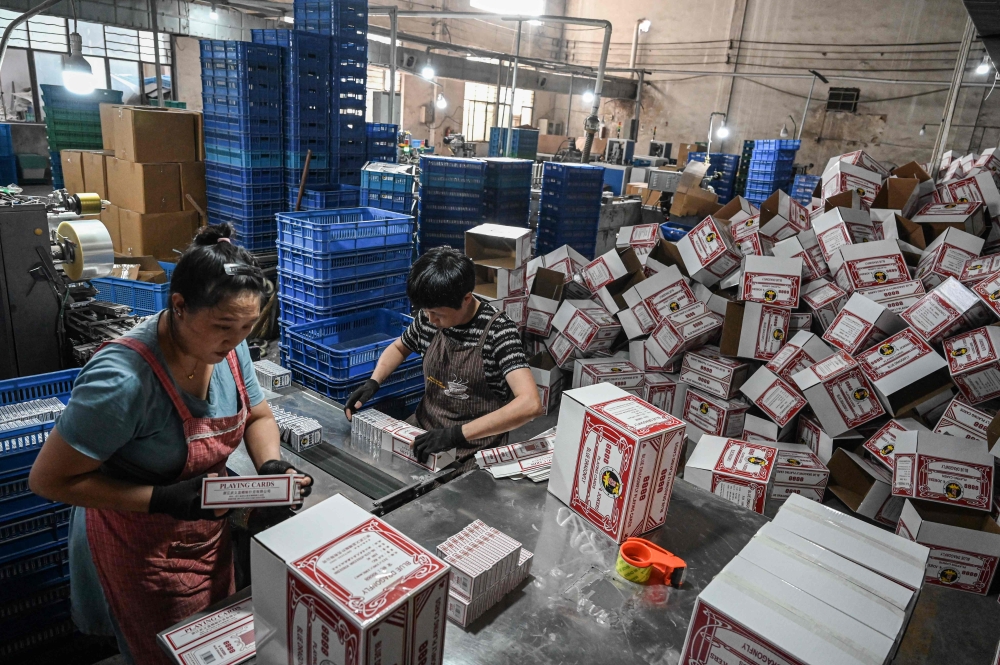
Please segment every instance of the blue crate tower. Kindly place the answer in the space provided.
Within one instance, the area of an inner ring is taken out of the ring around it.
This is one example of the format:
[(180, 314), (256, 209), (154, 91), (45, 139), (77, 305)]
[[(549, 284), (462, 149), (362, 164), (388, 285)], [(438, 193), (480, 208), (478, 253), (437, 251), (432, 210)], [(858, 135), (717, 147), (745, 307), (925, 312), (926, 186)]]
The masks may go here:
[(508, 131), (507, 127), (492, 127), (490, 131), (489, 157), (500, 157), (505, 156), (515, 158), (534, 160), (537, 156), (539, 130), (515, 128), (512, 130), (511, 153), (506, 155)]
[(486, 158), (486, 179), (484, 195), (484, 217), (486, 222), (514, 226), (527, 226), (530, 206), (532, 177), (534, 161), (527, 159), (521, 159), (498, 157)]
[(362, 181), (360, 193), (362, 206), (377, 208), (413, 215), (414, 191), (416, 180), (413, 166), (373, 162), (368, 162), (362, 172)]
[(779, 139), (775, 140), (755, 140), (752, 157), (749, 166), (745, 197), (751, 202), (758, 205), (779, 189), (787, 192), (792, 179), (795, 155), (801, 144), (800, 140)]
[(794, 177), (791, 189), (790, 196), (801, 204), (807, 207), (811, 206), (812, 200), (813, 192), (821, 180), (821, 176), (803, 174), (799, 174)]
[(274, 215), (285, 210), (287, 199), (282, 178), (284, 155), (283, 132), (283, 89), (284, 51), (278, 45), (218, 40), (200, 40), (203, 88), (208, 215), (211, 223), (229, 223), (234, 229), (234, 241), (252, 251), (273, 250), (277, 232)]
[(482, 223), (484, 212), (484, 190), (486, 182), (487, 162), (483, 159), (448, 157), (425, 155), (420, 158), (418, 245), (419, 254), (433, 248), (446, 245), (460, 249), (464, 248), (464, 232)]
[(603, 167), (590, 165), (546, 162), (543, 167), (543, 173), (537, 237), (537, 255), (543, 255), (563, 245), (570, 245), (586, 258), (594, 259), (600, 215), (604, 174)]
[(690, 161), (705, 162), (707, 156), (709, 160), (709, 167), (707, 171), (707, 175), (721, 174), (721, 178), (712, 182), (712, 186), (719, 198), (719, 203), (724, 204), (729, 202), (736, 194), (736, 183), (741, 161), (740, 155), (720, 153), (691, 152), (687, 154)]
[(398, 125), (382, 123), (366, 123), (366, 153), (367, 161), (375, 162), (398, 163), (398, 148), (397, 143)]

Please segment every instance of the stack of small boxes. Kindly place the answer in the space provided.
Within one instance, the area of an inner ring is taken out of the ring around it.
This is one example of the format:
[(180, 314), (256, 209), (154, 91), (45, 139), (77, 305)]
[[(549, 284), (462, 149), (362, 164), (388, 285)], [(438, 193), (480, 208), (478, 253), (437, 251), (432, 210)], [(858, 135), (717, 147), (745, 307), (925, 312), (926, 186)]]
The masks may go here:
[(371, 454), (383, 450), (421, 466), (430, 471), (437, 472), (455, 461), (456, 457), (454, 449), (430, 454), (424, 462), (418, 461), (411, 448), (416, 438), (425, 431), (406, 422), (392, 417), (374, 409), (368, 409), (352, 415), (352, 442), (355, 447)]
[(275, 363), (268, 360), (261, 360), (254, 363), (255, 373), (260, 386), (273, 390), (290, 386), (291, 382), (291, 371)]
[(66, 406), (58, 399), (53, 397), (6, 405), (0, 407), (0, 431), (14, 429), (44, 422), (54, 421)]
[(531, 552), (522, 548), (521, 544), (498, 530), (477, 520), (438, 546), (437, 552), (451, 567), (451, 573), (447, 614), (449, 619), (463, 627), (468, 626), (520, 584), (529, 574), (533, 557)]
[(322, 426), (318, 421), (283, 409), (279, 406), (273, 404), (271, 408), (281, 435), (281, 440), (289, 445), (294, 451), (299, 452), (320, 443), (322, 439)]

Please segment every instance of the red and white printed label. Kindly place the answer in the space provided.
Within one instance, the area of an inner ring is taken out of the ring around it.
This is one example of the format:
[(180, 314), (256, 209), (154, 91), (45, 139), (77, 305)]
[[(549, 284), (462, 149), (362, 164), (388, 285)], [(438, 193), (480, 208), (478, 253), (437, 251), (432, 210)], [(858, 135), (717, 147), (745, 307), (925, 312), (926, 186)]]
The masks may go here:
[(590, 406), (589, 409), (601, 414), (619, 426), (626, 429), (635, 436), (643, 438), (658, 434), (684, 425), (680, 420), (654, 407), (637, 397), (625, 397), (607, 402)]
[(821, 362), (816, 363), (810, 367), (810, 371), (821, 381), (825, 381), (849, 368), (856, 366), (856, 363), (850, 355), (844, 351), (840, 351)]
[(759, 407), (773, 420), (780, 426), (786, 425), (799, 411), (806, 406), (806, 400), (794, 389), (779, 378), (774, 381), (754, 402)]
[(601, 288), (614, 281), (614, 277), (603, 256), (598, 258), (584, 268), (583, 272), (583, 276), (591, 293), (597, 293)]
[(688, 367), (682, 366), (681, 372), (679, 377), (681, 382), (694, 386), (712, 395), (725, 399), (729, 398), (730, 394), (730, 383), (692, 369)]
[(617, 542), (621, 538), (625, 506), (637, 444), (631, 437), (623, 437), (619, 430), (588, 410), (585, 414), (580, 443), (580, 452), (577, 462), (570, 502), (570, 507)]
[(553, 315), (554, 314), (529, 308), (526, 320), (526, 327), (527, 331), (540, 336), (546, 337), (551, 334)]
[(791, 314), (790, 310), (765, 305), (761, 310), (761, 316), (757, 332), (754, 359), (768, 361), (776, 355), (784, 344), (787, 337)]
[(868, 378), (878, 381), (903, 368), (910, 363), (925, 355), (933, 353), (933, 349), (928, 345), (915, 333), (909, 329), (905, 330), (885, 340), (856, 358)]
[(672, 409), (674, 395), (676, 391), (676, 384), (651, 385), (647, 385), (647, 392), (646, 401), (655, 407), (667, 412)]
[(838, 376), (834, 379), (823, 384), (831, 400), (848, 427), (853, 428), (880, 416), (885, 413), (880, 403), (872, 393), (872, 389), (859, 368), (855, 367)]
[(324, 595), (316, 592), (289, 570), (287, 574), (287, 628), (289, 661), (290, 665), (320, 665), (323, 661), (356, 665), (361, 659), (361, 634), (356, 622), (352, 620)]
[(586, 349), (597, 334), (599, 327), (594, 321), (581, 310), (577, 310), (573, 315), (563, 331), (563, 335), (571, 341), (576, 346), (581, 349)]
[(952, 376), (953, 380), (966, 399), (975, 404), (1000, 396), (1000, 368), (995, 363), (981, 369), (969, 371), (963, 374)]
[(834, 320), (821, 338), (850, 354), (867, 345), (874, 329), (873, 324), (844, 309)]
[(281, 506), (292, 505), (299, 500), (296, 479), (300, 480), (304, 477), (288, 474), (277, 474), (264, 476), (203, 478), (202, 483), (201, 508), (229, 508), (263, 506)]
[(253, 600), (249, 598), (221, 609), (168, 633), (163, 636), (173, 657), (184, 665), (234, 665), (250, 658), (255, 654), (255, 635), (253, 619)]
[(901, 315), (903, 319), (921, 334), (926, 340), (932, 340), (940, 333), (945, 331), (956, 321), (961, 317), (961, 313), (953, 306), (934, 292), (930, 292), (915, 305)]
[[(991, 276), (1000, 271), (1000, 255), (990, 255), (992, 256), (976, 257), (968, 260), (962, 270), (959, 276), (959, 281), (967, 285), (976, 283)], [(1000, 288), (999, 284), (996, 288)]]
[(776, 448), (736, 439), (728, 439), (714, 468), (716, 472), (765, 483), (770, 479), (778, 452)]
[(871, 457), (891, 472), (894, 467), (894, 453), (897, 435), (908, 430), (894, 420), (890, 420), (877, 432), (863, 444), (866, 451)]
[(912, 456), (896, 455), (893, 494), (944, 503), (959, 505), (981, 510), (989, 510), (992, 496), (993, 478), (994, 467), (961, 462), (921, 454), (914, 460)]
[(910, 281), (880, 286), (860, 288), (857, 292), (874, 301), (881, 302), (898, 298), (917, 295), (921, 296), (927, 293), (921, 281), (917, 280), (910, 280)]
[(668, 357), (674, 356), (680, 349), (683, 341), (680, 336), (676, 333), (668, 321), (662, 321), (652, 334), (651, 339), (655, 341), (663, 350)]
[(911, 279), (909, 271), (903, 258), (900, 254), (891, 254), (891, 255), (846, 261), (844, 265), (848, 279), (853, 287), (863, 287), (907, 281)]
[(657, 322), (668, 315), (683, 309), (697, 301), (693, 293), (685, 282), (677, 282), (651, 296), (646, 298), (643, 302), (648, 304), (652, 315)]
[(950, 419), (973, 432), (977, 440), (987, 441), (987, 430), (994, 417), (990, 414), (976, 409), (958, 399), (953, 399), (946, 410), (942, 417)]
[(967, 250), (947, 244), (943, 244), (937, 249), (933, 264), (933, 271), (941, 274), (954, 277), (959, 277), (969, 259), (976, 258), (976, 254)]
[(754, 273), (745, 273), (742, 280), (740, 299), (748, 301), (759, 302), (776, 306), (793, 308), (798, 306), (801, 277), (794, 276)]
[(931, 545), (924, 579), (928, 583), (957, 589), (975, 594), (983, 595), (987, 594), (999, 560), (997, 556), (981, 553), (969, 552), (937, 545)]
[(783, 450), (779, 450), (775, 468), (773, 481), (775, 485), (823, 488), (827, 485), (829, 470), (814, 453)]
[(973, 368), (985, 365), (997, 360), (997, 353), (993, 346), (989, 332), (986, 328), (980, 328), (945, 339), (943, 347), (949, 366), (950, 371), (954, 374), (959, 374)]
[(696, 604), (688, 634), (687, 646), (679, 662), (685, 665), (746, 665), (750, 663), (772, 665), (805, 665), (799, 661), (710, 606), (698, 600)]
[(815, 361), (809, 357), (802, 347), (785, 345), (777, 355), (768, 362), (766, 366), (770, 371), (779, 376), (786, 381), (792, 382), (791, 377), (801, 371), (808, 368), (813, 365)]
[(552, 341), (549, 345), (548, 349), (552, 355), (557, 364), (561, 366), (565, 365), (577, 350), (571, 341), (563, 335), (559, 334)]
[(821, 232), (816, 235), (819, 246), (825, 259), (829, 261), (834, 254), (839, 248), (852, 243), (846, 225), (842, 223)]
[(985, 278), (972, 286), (972, 289), (994, 313), (1000, 314), (1000, 273), (996, 273)]
[(763, 514), (765, 504), (767, 497), (767, 484), (763, 482), (731, 477), (713, 473), (711, 487), (711, 492), (730, 502), (758, 513)]
[(812, 290), (802, 295), (802, 299), (811, 307), (815, 309), (821, 308), (834, 302), (838, 299), (846, 296), (846, 293), (836, 285), (830, 283)]
[(708, 272), (720, 278), (725, 276), (739, 266), (740, 262), (740, 258), (737, 252), (728, 250), (722, 254), (711, 264), (705, 267)]
[(706, 267), (719, 257), (726, 253), (728, 249), (715, 224), (711, 217), (707, 217), (690, 231), (687, 236), (701, 264)]
[(723, 434), (725, 427), (726, 411), (714, 403), (706, 400), (700, 395), (690, 389), (685, 395), (684, 407), (681, 413), (684, 420), (690, 422), (703, 431), (711, 435), (719, 436)]

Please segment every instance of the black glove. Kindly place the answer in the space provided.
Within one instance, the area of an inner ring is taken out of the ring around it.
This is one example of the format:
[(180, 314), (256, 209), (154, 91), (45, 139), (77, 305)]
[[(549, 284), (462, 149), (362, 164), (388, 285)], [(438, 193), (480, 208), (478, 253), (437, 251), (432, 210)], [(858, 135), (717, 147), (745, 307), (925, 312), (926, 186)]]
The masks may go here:
[(298, 470), (291, 464), (286, 461), (279, 459), (274, 459), (263, 462), (258, 470), (258, 475), (278, 475), (287, 473), (289, 470), (293, 470), (297, 474), (309, 479), (309, 485), (300, 485), (300, 496), (304, 499), (311, 493), (312, 489), (313, 478), (309, 475)]
[(418, 461), (422, 464), (426, 462), (429, 454), (443, 452), (459, 447), (467, 447), (468, 443), (462, 431), (462, 425), (456, 425), (449, 428), (428, 431), (416, 437), (413, 449)]
[(349, 419), (360, 407), (358, 404), (362, 405), (371, 399), (380, 387), (379, 383), (373, 379), (367, 379), (365, 383), (353, 391), (345, 402), (345, 416)]
[(162, 486), (154, 486), (150, 500), (148, 512), (152, 514), (165, 514), (179, 520), (191, 521), (224, 519), (225, 514), (217, 516), (214, 509), (201, 509), (201, 497), (202, 481), (208, 474), (202, 474), (193, 478)]

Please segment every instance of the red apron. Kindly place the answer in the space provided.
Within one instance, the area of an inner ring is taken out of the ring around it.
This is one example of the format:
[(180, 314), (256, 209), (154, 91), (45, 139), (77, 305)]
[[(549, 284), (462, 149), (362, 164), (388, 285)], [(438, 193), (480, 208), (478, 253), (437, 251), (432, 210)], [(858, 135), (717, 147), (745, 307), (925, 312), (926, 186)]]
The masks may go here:
[[(97, 509), (86, 509), (87, 535), (95, 567), (109, 605), (137, 665), (170, 664), (170, 660), (155, 642), (158, 632), (234, 593), (232, 545), (227, 520), (180, 521), (167, 515)], [(207, 472), (226, 476), (226, 460), (241, 442), (248, 416), (248, 397), (235, 350), (228, 353), (227, 360), (237, 384), (240, 405), (237, 415), (220, 418), (193, 418), (166, 369), (147, 346), (134, 338), (122, 337), (109, 342), (124, 345), (140, 354), (150, 366), (171, 399), (182, 420), (188, 450), (186, 464), (176, 480), (182, 481)]]

